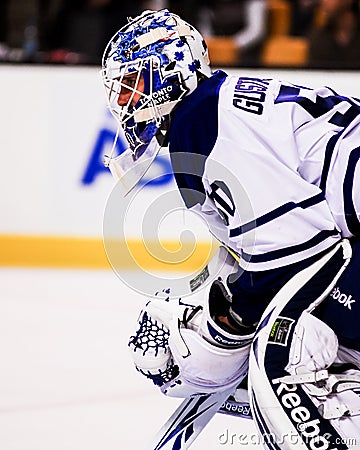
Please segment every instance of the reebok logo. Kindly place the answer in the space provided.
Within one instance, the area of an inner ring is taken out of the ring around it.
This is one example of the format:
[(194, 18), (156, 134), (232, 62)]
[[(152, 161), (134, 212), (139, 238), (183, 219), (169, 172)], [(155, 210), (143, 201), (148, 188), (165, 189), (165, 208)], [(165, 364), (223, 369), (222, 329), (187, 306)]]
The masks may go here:
[(352, 309), (351, 305), (357, 300), (353, 299), (351, 294), (349, 295), (342, 293), (341, 292), (337, 286), (332, 292), (330, 295), (333, 299), (338, 301), (340, 303), (345, 307), (346, 307), (350, 310)]
[(331, 436), (329, 433), (324, 433), (319, 418), (311, 418), (311, 413), (307, 407), (302, 404), (301, 398), (297, 391), (297, 385), (289, 385), (281, 383), (276, 390), (276, 393), (281, 403), (285, 409), (289, 410), (289, 417), (293, 422), (298, 432), (301, 436), (308, 449), (317, 450), (337, 450), (337, 447), (333, 447)]

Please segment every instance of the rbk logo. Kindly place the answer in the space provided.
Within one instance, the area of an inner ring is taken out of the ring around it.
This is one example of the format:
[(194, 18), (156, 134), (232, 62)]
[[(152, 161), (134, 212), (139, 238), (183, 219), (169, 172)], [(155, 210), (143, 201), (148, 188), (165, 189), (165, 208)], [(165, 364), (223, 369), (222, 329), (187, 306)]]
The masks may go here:
[(349, 295), (342, 293), (341, 292), (337, 286), (332, 292), (329, 296), (336, 300), (340, 303), (344, 305), (343, 306), (348, 308), (350, 310), (352, 309), (351, 305), (357, 300), (353, 299), (351, 294)]

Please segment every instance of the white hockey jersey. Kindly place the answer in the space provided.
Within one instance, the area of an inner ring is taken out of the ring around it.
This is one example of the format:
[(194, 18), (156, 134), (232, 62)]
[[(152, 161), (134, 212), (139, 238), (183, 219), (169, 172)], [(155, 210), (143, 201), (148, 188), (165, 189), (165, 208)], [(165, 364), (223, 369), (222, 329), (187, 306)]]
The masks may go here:
[(279, 80), (229, 76), (219, 70), (181, 102), (173, 116), (170, 130), (169, 147), (176, 181), (187, 207), (199, 213), (206, 221), (213, 234), (240, 255), (240, 266), (247, 271), (262, 271), (286, 266), (316, 255), (330, 247), (343, 236), (360, 235), (360, 167), (358, 163), (360, 155), (360, 104), (356, 99), (338, 95), (330, 88), (312, 89), (283, 82)]

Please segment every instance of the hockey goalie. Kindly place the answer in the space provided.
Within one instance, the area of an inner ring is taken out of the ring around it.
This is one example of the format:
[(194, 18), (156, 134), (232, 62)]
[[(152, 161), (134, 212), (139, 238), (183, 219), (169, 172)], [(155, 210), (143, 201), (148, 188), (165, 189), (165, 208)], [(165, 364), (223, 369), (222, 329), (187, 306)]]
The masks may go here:
[[(110, 170), (128, 190), (132, 189), (149, 167), (162, 147), (168, 147), (175, 179), (185, 207), (199, 214), (222, 245), (209, 267), (207, 280), (189, 295), (181, 299), (171, 298), (166, 291), (147, 301), (140, 315), (129, 344), (136, 368), (153, 382), (164, 395), (194, 399), (197, 408), (209, 401), (208, 411), (232, 393), (236, 397), (237, 386), (247, 377), (252, 414), (258, 430), (269, 449), (337, 449), (360, 448), (360, 281), (360, 149), (360, 106), (357, 98), (340, 95), (328, 87), (312, 88), (266, 77), (251, 77), (242, 72), (237, 75), (211, 70), (205, 41), (195, 28), (167, 10), (147, 11), (128, 22), (110, 41), (104, 53), (102, 75), (109, 107), (128, 140), (129, 148), (119, 156), (106, 160)], [(171, 433), (153, 448), (189, 448), (193, 439), (190, 431), (169, 447)]]

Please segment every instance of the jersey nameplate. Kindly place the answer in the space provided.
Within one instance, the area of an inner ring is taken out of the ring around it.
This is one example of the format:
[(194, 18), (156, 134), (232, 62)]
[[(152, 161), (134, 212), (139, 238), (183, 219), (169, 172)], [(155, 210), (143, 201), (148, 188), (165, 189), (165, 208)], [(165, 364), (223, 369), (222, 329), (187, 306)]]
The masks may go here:
[(269, 85), (269, 80), (265, 79), (254, 78), (244, 77), (240, 77), (238, 80), (234, 90), (233, 102), (233, 106), (237, 108), (253, 114), (260, 115), (263, 113), (264, 103), (267, 89)]

